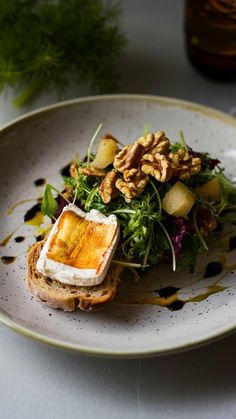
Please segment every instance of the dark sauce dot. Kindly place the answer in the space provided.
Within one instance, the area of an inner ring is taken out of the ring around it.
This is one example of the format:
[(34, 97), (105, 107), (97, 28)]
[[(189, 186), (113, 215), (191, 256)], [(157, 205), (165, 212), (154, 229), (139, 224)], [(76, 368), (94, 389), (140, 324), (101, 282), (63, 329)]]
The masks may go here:
[(182, 309), (185, 304), (185, 302), (181, 300), (176, 300), (176, 301), (166, 306), (169, 310), (174, 311), (176, 311)]
[(17, 236), (16, 238), (15, 236), (15, 240), (14, 238), (15, 242), (19, 243), (24, 241), (25, 239), (25, 237), (23, 236)]
[(36, 186), (41, 186), (45, 184), (46, 180), (44, 178), (40, 178), (36, 180), (35, 179), (34, 184)]
[(229, 242), (229, 250), (231, 251), (236, 248), (236, 236), (232, 237), (230, 237)]
[(9, 264), (13, 263), (16, 259), (16, 257), (12, 256), (3, 256), (2, 255), (1, 260), (4, 264)]
[(40, 241), (44, 239), (44, 236), (43, 235), (39, 235), (37, 236), (36, 237), (36, 241)]
[(205, 273), (203, 277), (204, 278), (208, 278), (219, 275), (222, 271), (223, 269), (223, 267), (221, 263), (216, 261), (215, 261), (208, 263), (208, 265), (206, 267)]
[(64, 177), (64, 176), (66, 177), (70, 177), (70, 170), (69, 170), (71, 165), (70, 162), (69, 164), (65, 166), (60, 170), (60, 174)]
[(39, 203), (38, 203), (33, 206), (33, 207), (28, 210), (24, 216), (24, 222), (25, 222), (29, 221), (35, 217), (36, 213), (40, 211), (41, 209), (41, 207)]
[(178, 288), (171, 286), (169, 286), (167, 287), (155, 290), (154, 292), (160, 297), (164, 297), (165, 298), (170, 297), (170, 296), (175, 294), (176, 292), (180, 290), (180, 288)]

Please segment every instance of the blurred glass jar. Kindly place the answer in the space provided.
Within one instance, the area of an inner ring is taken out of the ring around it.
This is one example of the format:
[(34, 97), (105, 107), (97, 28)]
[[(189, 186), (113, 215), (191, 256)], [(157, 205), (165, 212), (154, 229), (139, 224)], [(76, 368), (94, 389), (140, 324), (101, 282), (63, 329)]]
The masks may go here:
[(236, 80), (236, 0), (186, 0), (185, 9), (185, 29), (187, 54), (192, 64), (204, 75), (214, 79), (223, 80)]

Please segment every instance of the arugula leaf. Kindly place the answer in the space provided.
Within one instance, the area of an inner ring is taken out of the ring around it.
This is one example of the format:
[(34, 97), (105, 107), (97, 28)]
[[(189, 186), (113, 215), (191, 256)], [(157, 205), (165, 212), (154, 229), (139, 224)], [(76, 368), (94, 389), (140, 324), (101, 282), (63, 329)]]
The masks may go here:
[(44, 215), (48, 215), (51, 219), (53, 217), (56, 212), (58, 208), (58, 205), (55, 198), (54, 198), (52, 193), (52, 189), (51, 185), (47, 184), (45, 190), (41, 206), (41, 210)]

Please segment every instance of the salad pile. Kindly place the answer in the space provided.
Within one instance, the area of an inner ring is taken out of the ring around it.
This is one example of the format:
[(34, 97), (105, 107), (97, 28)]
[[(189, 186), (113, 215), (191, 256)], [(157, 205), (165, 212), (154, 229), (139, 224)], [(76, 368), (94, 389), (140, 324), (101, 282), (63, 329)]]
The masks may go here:
[(187, 144), (181, 131), (179, 142), (171, 142), (162, 131), (143, 135), (132, 143), (123, 147), (119, 147), (120, 143), (111, 135), (104, 136), (98, 145), (97, 152), (93, 153), (94, 142), (101, 127), (100, 125), (91, 141), (84, 160), (70, 163), (68, 176), (64, 176), (64, 188), (61, 192), (51, 185), (47, 184), (42, 204), (42, 212), (55, 220), (60, 214), (64, 206), (71, 201), (87, 212), (94, 208), (105, 215), (116, 214), (120, 226), (121, 234), (116, 256), (113, 262), (122, 264), (131, 268), (139, 268), (144, 269), (162, 262), (171, 262), (174, 270), (179, 270), (187, 266), (193, 271), (198, 254), (207, 251), (210, 242), (219, 235), (224, 223), (236, 221), (236, 217), (232, 215), (236, 207), (236, 190), (230, 180), (226, 177), (218, 159), (213, 158), (206, 152), (202, 153), (194, 151)]

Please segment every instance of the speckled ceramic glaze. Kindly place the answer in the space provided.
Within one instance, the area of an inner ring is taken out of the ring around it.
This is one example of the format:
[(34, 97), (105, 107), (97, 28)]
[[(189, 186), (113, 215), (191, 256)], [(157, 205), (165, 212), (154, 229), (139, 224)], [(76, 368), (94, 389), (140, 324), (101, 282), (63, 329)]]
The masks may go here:
[[(3, 322), (18, 331), (47, 344), (92, 355), (133, 357), (162, 354), (192, 347), (214, 339), (236, 329), (236, 273), (230, 268), (236, 260), (234, 252), (225, 252), (224, 259), (228, 268), (215, 278), (201, 279), (208, 261), (223, 258), (218, 246), (206, 258), (200, 257), (195, 274), (181, 273), (172, 273), (170, 267), (161, 266), (147, 274), (143, 282), (135, 282), (128, 274), (121, 284), (116, 299), (101, 312), (89, 313), (82, 312), (68, 313), (47, 308), (33, 297), (25, 287), (27, 249), (34, 243), (36, 234), (40, 234), (36, 227), (23, 223), (23, 217), (26, 211), (34, 205), (43, 192), (44, 186), (35, 186), (34, 181), (42, 178), (58, 187), (62, 187), (62, 180), (59, 170), (79, 153), (83, 156), (90, 138), (99, 124), (103, 122), (103, 132), (110, 132), (124, 143), (129, 143), (142, 133), (144, 126), (148, 125), (149, 131), (161, 129), (173, 140), (178, 140), (178, 131), (182, 129), (190, 146), (199, 151), (209, 151), (213, 156), (218, 157), (226, 168), (226, 173), (232, 178), (236, 173), (236, 123), (234, 119), (220, 112), (194, 104), (165, 98), (129, 95), (93, 97), (58, 104), (27, 115), (0, 129), (1, 216), (0, 233), (0, 242), (16, 229), (7, 243), (1, 242), (0, 256), (12, 256), (16, 257), (13, 263), (7, 264), (0, 262), (1, 275), (0, 284), (0, 317)], [(173, 311), (156, 305), (134, 304), (122, 304), (122, 297), (128, 293), (139, 295), (168, 286), (181, 288), (180, 297), (185, 300), (206, 294), (208, 286), (214, 287), (217, 282), (218, 287), (213, 294), (199, 301), (188, 302), (181, 310)], [(22, 200), (26, 201), (9, 212), (10, 207)], [(24, 236), (25, 240), (17, 243), (14, 239), (18, 236)]]

